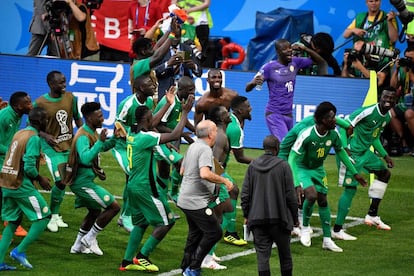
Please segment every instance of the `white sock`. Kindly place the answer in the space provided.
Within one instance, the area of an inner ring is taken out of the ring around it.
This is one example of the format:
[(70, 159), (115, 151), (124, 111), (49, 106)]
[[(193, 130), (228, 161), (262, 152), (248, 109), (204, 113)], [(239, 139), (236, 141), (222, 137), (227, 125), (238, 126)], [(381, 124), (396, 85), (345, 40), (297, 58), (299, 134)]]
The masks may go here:
[(87, 233), (85, 238), (88, 240), (91, 240), (96, 239), (97, 236), (99, 232), (103, 230), (103, 228), (100, 228), (95, 222), (93, 226), (94, 227), (92, 227), (88, 233)]
[(74, 246), (79, 248), (81, 245), (81, 240), (87, 233), (88, 232), (80, 228), (75, 241)]

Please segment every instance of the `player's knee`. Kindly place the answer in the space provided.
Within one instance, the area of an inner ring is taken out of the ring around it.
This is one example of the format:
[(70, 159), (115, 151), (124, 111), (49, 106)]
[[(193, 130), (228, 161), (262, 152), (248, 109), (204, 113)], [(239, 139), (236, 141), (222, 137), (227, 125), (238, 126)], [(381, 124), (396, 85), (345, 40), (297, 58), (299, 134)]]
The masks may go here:
[(391, 176), (391, 172), (390, 171), (386, 169), (387, 170), (382, 170), (378, 172), (377, 172), (376, 176), (377, 175), (378, 180), (382, 181), (383, 182), (388, 183), (389, 180)]
[(385, 193), (387, 187), (387, 183), (385, 182), (383, 182), (377, 179), (375, 179), (371, 185), (370, 185), (368, 193), (369, 197), (372, 198), (382, 199)]

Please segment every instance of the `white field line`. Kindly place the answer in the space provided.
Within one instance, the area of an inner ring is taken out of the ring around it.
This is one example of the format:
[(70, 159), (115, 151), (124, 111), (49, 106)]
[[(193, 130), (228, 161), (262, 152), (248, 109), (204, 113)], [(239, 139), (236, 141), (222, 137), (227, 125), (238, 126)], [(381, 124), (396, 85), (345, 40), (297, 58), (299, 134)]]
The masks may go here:
[[(226, 261), (245, 256), (250, 255), (255, 253), (255, 249), (253, 248), (247, 250), (235, 253), (220, 257), (222, 261)], [(356, 226), (364, 223), (364, 219), (363, 218), (353, 217), (346, 217), (346, 220), (350, 220), (352, 222), (346, 223), (344, 224), (344, 228), (348, 228)], [(182, 271), (181, 269), (175, 269), (168, 272), (158, 274), (158, 276), (166, 276), (181, 275)], [(313, 231), (312, 237), (318, 237), (322, 235), (322, 228), (312, 227)], [(296, 237), (291, 239), (291, 243), (300, 241), (298, 237)], [(315, 216), (319, 217), (319, 214), (314, 214), (311, 216)], [(332, 219), (336, 217), (336, 215), (332, 215)], [(273, 248), (275, 248), (276, 247), (274, 243)]]

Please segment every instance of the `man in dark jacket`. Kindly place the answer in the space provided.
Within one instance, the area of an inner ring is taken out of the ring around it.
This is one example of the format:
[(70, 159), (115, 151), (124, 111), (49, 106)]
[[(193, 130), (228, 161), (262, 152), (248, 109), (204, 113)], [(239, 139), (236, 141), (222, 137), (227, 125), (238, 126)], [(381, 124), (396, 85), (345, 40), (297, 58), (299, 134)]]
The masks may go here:
[(273, 241), (278, 247), (281, 272), (281, 276), (292, 275), (293, 264), (290, 249), (290, 234), (293, 227), (299, 225), (297, 210), (298, 204), (293, 182), (293, 178), (291, 170), (287, 162), (277, 157), (279, 149), (279, 141), (274, 135), (268, 135), (263, 142), (264, 154), (251, 162), (246, 173), (242, 189), (241, 198), (241, 204), (246, 223), (253, 233), (255, 247), (257, 254), (258, 270), (259, 276), (270, 275), (270, 267), (269, 262)]

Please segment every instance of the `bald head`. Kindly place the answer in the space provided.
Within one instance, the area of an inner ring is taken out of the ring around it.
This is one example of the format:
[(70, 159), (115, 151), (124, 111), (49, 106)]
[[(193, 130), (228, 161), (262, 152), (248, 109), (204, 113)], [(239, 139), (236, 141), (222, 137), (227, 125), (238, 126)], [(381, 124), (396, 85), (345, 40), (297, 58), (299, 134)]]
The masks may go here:
[(213, 121), (209, 120), (204, 120), (197, 124), (196, 129), (196, 136), (199, 138), (205, 138), (209, 136), (209, 133), (210, 135), (212, 131), (217, 130), (216, 124)]

